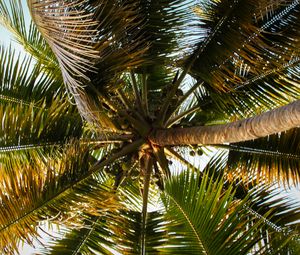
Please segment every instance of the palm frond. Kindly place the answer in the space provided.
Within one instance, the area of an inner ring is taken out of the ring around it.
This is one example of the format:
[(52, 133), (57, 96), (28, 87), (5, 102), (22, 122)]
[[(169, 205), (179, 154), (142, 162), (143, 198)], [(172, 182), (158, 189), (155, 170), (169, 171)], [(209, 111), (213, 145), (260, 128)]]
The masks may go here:
[[(199, 35), (199, 42), (196, 46), (190, 58), (187, 58), (186, 65), (191, 65), (191, 72), (198, 77), (205, 81), (209, 81), (211, 78), (209, 76), (212, 67), (217, 65), (223, 58), (228, 56), (232, 49), (238, 48), (242, 35), (239, 34), (239, 28), (247, 33), (251, 28), (249, 24), (252, 18), (252, 13), (255, 7), (255, 1), (248, 0), (250, 1), (237, 1), (232, 3), (228, 1), (201, 2), (195, 9), (195, 13), (199, 15), (198, 25), (202, 28)], [(237, 38), (234, 42), (230, 39)], [(218, 86), (220, 84), (214, 84), (214, 86)]]
[(268, 249), (268, 245), (260, 247), (260, 242), (262, 242), (265, 234), (260, 232), (261, 228), (265, 227), (262, 220), (257, 220), (244, 209), (247, 204), (247, 200), (239, 201), (234, 201), (234, 191), (232, 186), (228, 186), (224, 191), (224, 183), (221, 177), (214, 181), (206, 173), (199, 182), (199, 176), (192, 171), (188, 171), (170, 180), (166, 185), (166, 193), (164, 198), (167, 208), (168, 231), (177, 233), (178, 237), (168, 241), (165, 247), (160, 249), (166, 254), (170, 253), (175, 254), (206, 254), (210, 253), (215, 254), (245, 254), (253, 252), (266, 252)]
[(294, 57), (291, 61), (273, 69), (262, 72), (244, 82), (236, 84), (236, 87), (226, 93), (219, 94), (212, 92), (206, 92), (207, 96), (198, 93), (197, 97), (200, 106), (203, 110), (210, 109), (214, 111), (217, 116), (221, 114), (222, 112), (227, 114), (227, 119), (232, 121), (232, 116), (247, 117), (259, 113), (264, 109), (268, 109), (284, 105), (290, 102), (290, 101), (299, 99), (299, 80), (298, 71), (300, 62), (298, 57)]
[(40, 251), (44, 254), (53, 254), (80, 255), (78, 254), (87, 255), (95, 252), (99, 252), (101, 254), (112, 254), (111, 249), (107, 249), (107, 247), (111, 247), (113, 244), (111, 237), (112, 234), (107, 226), (109, 224), (108, 219), (111, 217), (117, 217), (117, 215), (110, 216), (109, 217), (107, 213), (105, 216), (86, 216), (85, 223), (83, 227), (75, 228), (70, 231), (64, 230), (64, 235), (61, 240), (57, 240), (49, 242), (47, 250)]
[[(35, 164), (41, 164), (49, 157), (57, 157), (61, 152), (60, 147), (72, 138), (79, 138), (82, 133), (82, 121), (74, 106), (65, 100), (65, 96), (61, 88), (62, 84), (42, 72), (40, 65), (33, 62), (30, 57), (21, 58), (15, 51), (10, 48), (1, 47), (0, 56), (0, 118), (2, 123), (0, 145), (0, 152), (2, 177), (10, 173), (16, 168), (21, 170), (23, 166)], [(19, 176), (20, 172), (15, 174)]]
[(95, 65), (96, 73), (90, 73), (93, 85), (100, 91), (106, 88), (113, 88), (116, 82), (124, 71), (128, 71), (139, 65), (144, 61), (143, 57), (144, 53), (148, 46), (140, 34), (142, 24), (144, 17), (139, 15), (139, 1), (122, 2), (103, 0), (98, 0), (91, 4), (94, 9), (94, 19), (98, 22), (97, 31), (97, 35), (95, 39), (96, 43), (96, 49), (98, 53), (98, 57)]
[[(114, 78), (115, 74), (122, 71), (137, 61), (135, 56), (140, 56), (141, 51), (129, 52), (137, 49), (138, 45), (125, 44), (125, 39), (131, 41), (132, 27), (137, 26), (136, 16), (129, 5), (118, 3), (113, 4), (111, 1), (94, 1), (90, 3), (82, 0), (83, 1), (61, 1), (57, 2), (49, 1), (28, 1), (29, 8), (33, 19), (39, 30), (48, 43), (58, 60), (62, 73), (64, 81), (73, 96), (82, 115), (87, 119), (92, 122), (98, 117), (93, 114), (97, 104), (84, 88), (91, 81), (95, 87), (100, 89)], [(106, 75), (102, 75), (105, 69)]]
[[(2, 166), (12, 166), (9, 162), (18, 161), (18, 157), (20, 157), (20, 162), (24, 156), (23, 152), (27, 150), (30, 154), (32, 150), (36, 153), (35, 149), (43, 149), (40, 147), (45, 147), (46, 151), (49, 145), (60, 145), (72, 138), (79, 138), (82, 132), (82, 123), (80, 118), (76, 112), (70, 108), (68, 102), (62, 102), (58, 99), (52, 101), (51, 105), (47, 108), (45, 103), (38, 108), (31, 104), (28, 106), (20, 104), (10, 103), (0, 104), (0, 114), (2, 125), (0, 133), (2, 138), (0, 139), (1, 155), (2, 160), (7, 159), (8, 161)], [(23, 118), (19, 118), (19, 116), (23, 116)], [(6, 157), (9, 155), (13, 157)]]
[(289, 196), (289, 191), (284, 192), (284, 190), (279, 188), (278, 184), (275, 183), (267, 184), (263, 182), (258, 183), (252, 180), (252, 176), (247, 179), (237, 175), (233, 175), (228, 169), (227, 164), (228, 159), (226, 151), (223, 151), (214, 155), (204, 170), (210, 172), (211, 177), (216, 172), (225, 176), (225, 187), (228, 185), (234, 185), (236, 188), (235, 197), (238, 199), (243, 199), (248, 196), (252, 203), (251, 209), (248, 206), (247, 210), (256, 217), (262, 218), (265, 213), (269, 212), (270, 220), (266, 221), (266, 222), (273, 230), (291, 235), (295, 233), (299, 232), (299, 228), (300, 206), (293, 196)]
[[(96, 35), (96, 28), (97, 22), (93, 18), (93, 13), (85, 7), (84, 1), (68, 1), (68, 4), (64, 1), (38, 1), (30, 0), (27, 1), (32, 18), (40, 32), (47, 42), (55, 55), (58, 61), (64, 81), (72, 95), (75, 96), (75, 101), (79, 104), (80, 94), (84, 94), (82, 91), (82, 87), (90, 80), (86, 74), (95, 60), (97, 52), (94, 48), (95, 44), (94, 39)], [(82, 114), (87, 111), (88, 111), (85, 106), (79, 108)]]
[(0, 1), (0, 24), (10, 32), (11, 32), (13, 37), (16, 42), (23, 46), (24, 50), (32, 56), (37, 62), (43, 66), (43, 70), (55, 77), (58, 80), (62, 81), (61, 72), (60, 74), (58, 63), (55, 56), (43, 37), (41, 35), (37, 29), (36, 25), (31, 21), (29, 27), (27, 22), (28, 14), (23, 2), (19, 0), (15, 1), (10, 0), (8, 1)]
[(0, 51), (0, 79), (1, 83), (0, 88), (0, 101), (19, 103), (25, 105), (33, 104), (38, 107), (40, 105), (45, 101), (48, 106), (52, 98), (63, 95), (64, 89), (62, 83), (43, 73), (43, 68), (32, 59), (33, 58), (27, 57), (23, 58), (14, 50), (10, 46), (9, 48), (1, 46)]
[[(140, 212), (128, 211), (122, 213), (124, 218), (120, 222), (125, 228), (120, 229), (119, 226), (121, 225), (113, 225), (115, 231), (118, 235), (117, 241), (116, 250), (122, 254), (126, 255), (135, 254), (141, 254), (141, 247), (139, 244), (141, 243), (142, 233), (141, 224), (142, 216)], [(166, 236), (166, 232), (163, 225), (160, 225), (163, 219), (163, 215), (159, 212), (153, 211), (155, 212), (148, 212), (147, 216), (147, 220), (146, 227), (144, 231), (145, 237), (145, 248), (146, 254), (160, 254), (158, 247), (164, 244)]]
[[(203, 109), (219, 108), (219, 112), (225, 112), (231, 115), (239, 115), (245, 117), (257, 113), (260, 108), (273, 108), (299, 98), (299, 88), (298, 84), (299, 78), (297, 71), (299, 67), (299, 32), (299, 1), (237, 1), (233, 4), (227, 1), (221, 1), (217, 3), (205, 3), (196, 10), (199, 14), (204, 27), (208, 29), (207, 36), (200, 45), (205, 45), (205, 50), (200, 55), (193, 68), (196, 78), (204, 81), (203, 86), (211, 99), (199, 95), (199, 103), (201, 107), (204, 103)], [(215, 39), (208, 44), (204, 44), (211, 34)], [(218, 32), (214, 33), (214, 27), (219, 28)], [(222, 26), (218, 27), (217, 23), (222, 21)], [(231, 19), (227, 18), (232, 15)]]
[[(71, 90), (76, 91), (76, 88), (81, 86), (80, 81), (76, 81), (74, 75), (88, 79), (84, 72), (89, 69), (91, 61), (95, 58), (96, 51), (93, 48), (93, 39), (96, 33), (96, 27), (97, 23), (92, 18), (93, 14), (84, 8), (84, 1), (69, 1), (67, 4), (62, 1), (39, 1), (29, 0), (28, 5), (33, 19), (41, 33), (48, 43), (54, 53), (57, 57), (62, 71), (65, 83), (69, 85)], [(71, 17), (71, 19), (65, 18), (67, 17)]]
[(282, 182), (288, 185), (294, 185), (299, 183), (300, 154), (298, 140), (299, 142), (299, 129), (296, 128), (288, 131), (255, 140), (233, 144), (228, 146), (229, 152), (227, 164), (229, 173), (235, 176), (240, 176), (244, 175), (248, 176), (252, 176), (253, 180), (259, 182), (263, 181), (272, 183), (273, 182)]
[[(207, 37), (200, 43), (200, 47), (205, 47), (202, 52), (207, 55), (201, 55), (201, 65), (195, 65), (197, 69), (208, 68), (203, 74), (209, 75), (215, 79), (212, 84), (204, 75), (203, 80), (216, 87), (226, 88), (226, 84), (236, 84), (238, 80), (237, 68), (231, 69), (228, 65), (228, 61), (234, 65), (243, 62), (246, 66), (244, 70), (250, 69), (253, 74), (258, 73), (262, 70), (267, 69), (272, 69), (271, 65), (279, 65), (290, 60), (293, 53), (297, 48), (297, 38), (299, 35), (293, 30), (298, 26), (297, 15), (299, 4), (294, 1), (278, 1), (275, 3), (267, 1), (237, 1), (233, 3), (226, 1), (203, 3), (197, 10), (203, 25), (208, 30)], [(205, 56), (209, 56), (209, 62), (205, 63)], [(289, 35), (288, 40), (284, 40), (284, 34)], [(222, 79), (218, 80), (220, 76), (217, 75), (218, 71), (222, 75)], [(280, 26), (275, 22), (281, 19)], [(271, 62), (268, 58), (279, 60)], [(245, 72), (241, 72), (241, 76), (246, 76)], [(235, 38), (234, 42), (231, 38)], [(264, 69), (260, 65), (264, 65)], [(284, 51), (282, 49), (286, 47)]]
[[(123, 206), (119, 211), (107, 210), (105, 214), (98, 217), (92, 216), (86, 217), (84, 228), (70, 230), (71, 232), (67, 231), (66, 235), (60, 240), (54, 240), (47, 254), (57, 254), (61, 253), (68, 254), (90, 254), (91, 251), (103, 254), (113, 254), (116, 252), (123, 254), (139, 254), (142, 249), (141, 245), (143, 236), (145, 237), (145, 247), (146, 253), (155, 254), (159, 253), (157, 247), (164, 244), (166, 236), (166, 232), (163, 224), (161, 224), (163, 219), (163, 211), (152, 211), (148, 212), (144, 227), (142, 224), (142, 214), (143, 200), (138, 183), (128, 178), (123, 181), (116, 190), (117, 198)], [(156, 192), (151, 183), (149, 191), (149, 202), (152, 204), (151, 198), (155, 197)], [(111, 168), (116, 168), (118, 167), (115, 163)]]
[(88, 152), (85, 147), (79, 146), (75, 143), (66, 148), (61, 158), (52, 160), (47, 162), (46, 169), (39, 169), (46, 174), (37, 175), (36, 173), (40, 166), (35, 164), (35, 170), (31, 165), (23, 169), (23, 175), (19, 177), (7, 178), (1, 181), (1, 217), (0, 240), (1, 250), (7, 253), (18, 252), (18, 245), (21, 240), (25, 241), (31, 244), (31, 239), (38, 238), (37, 230), (39, 221), (48, 220), (60, 222), (71, 226), (80, 222), (80, 217), (82, 213), (91, 213), (96, 215), (116, 207), (116, 202), (113, 194), (109, 193), (109, 189), (102, 185), (103, 181), (103, 177), (88, 178), (85, 182), (80, 182), (87, 174), (89, 170), (89, 161)]
[[(166, 65), (166, 63), (174, 62), (175, 59), (186, 50), (187, 46), (191, 42), (187, 39), (192, 37), (189, 28), (189, 24), (192, 23), (193, 14), (192, 9), (196, 2), (190, 0), (182, 2), (176, 0), (166, 1), (163, 0), (159, 1), (146, 1), (144, 0), (140, 2), (139, 10), (140, 16), (144, 18), (143, 26), (141, 28), (141, 34), (145, 41), (149, 44), (149, 48), (145, 54), (145, 58), (150, 62), (145, 64), (146, 68), (146, 73), (151, 73), (155, 70), (157, 66)], [(156, 65), (152, 67), (154, 63)]]

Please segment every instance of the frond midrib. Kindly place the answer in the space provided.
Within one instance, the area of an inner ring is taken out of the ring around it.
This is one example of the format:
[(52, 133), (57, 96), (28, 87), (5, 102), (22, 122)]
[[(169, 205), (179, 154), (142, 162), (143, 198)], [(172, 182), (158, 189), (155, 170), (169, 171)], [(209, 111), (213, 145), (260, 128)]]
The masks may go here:
[(113, 154), (112, 156), (102, 161), (97, 163), (92, 167), (90, 169), (87, 173), (84, 174), (78, 179), (75, 182), (68, 185), (58, 193), (46, 200), (42, 203), (38, 205), (34, 208), (25, 213), (20, 217), (14, 220), (0, 228), (0, 233), (5, 230), (11, 226), (16, 224), (20, 221), (27, 217), (36, 212), (45, 206), (46, 206), (52, 201), (56, 199), (61, 196), (70, 189), (72, 189), (83, 182), (89, 178), (100, 168), (112, 162), (118, 158), (123, 156), (124, 153), (126, 154), (129, 150), (136, 146), (140, 146), (141, 142), (142, 141), (138, 140), (135, 143), (131, 144), (126, 147), (124, 147), (124, 152), (122, 150), (118, 153)]
[(205, 245), (205, 241), (204, 243), (200, 236), (192, 221), (189, 217), (185, 211), (179, 204), (176, 200), (176, 199), (171, 196), (168, 193), (168, 196), (173, 202), (180, 211), (186, 220), (188, 224), (192, 230), (198, 242), (198, 243), (205, 255), (209, 255), (209, 251)]
[(5, 153), (7, 152), (31, 150), (48, 147), (53, 147), (60, 146), (64, 143), (62, 141), (58, 141), (56, 142), (52, 142), (40, 143), (34, 144), (22, 145), (8, 146), (4, 147), (0, 147), (0, 153)]
[(97, 225), (99, 218), (98, 216), (95, 221), (93, 223), (89, 230), (85, 235), (84, 238), (82, 238), (78, 245), (77, 245), (75, 249), (72, 253), (72, 255), (75, 255), (80, 254), (78, 255), (82, 254), (80, 253), (81, 249), (86, 243), (93, 232), (97, 226)]
[(290, 153), (286, 153), (277, 151), (268, 150), (264, 149), (254, 148), (243, 146), (235, 145), (233, 144), (225, 145), (219, 144), (221, 145), (216, 145), (216, 147), (224, 148), (230, 150), (239, 152), (243, 152), (253, 154), (268, 156), (272, 157), (283, 158), (298, 160), (300, 160), (300, 155)]
[[(290, 11), (291, 11), (299, 4), (299, 0), (295, 0), (292, 4), (288, 6), (283, 10), (274, 16), (273, 16), (271, 20), (269, 20), (265, 23), (253, 33), (243, 41), (246, 43), (247, 42), (250, 42), (256, 37), (267, 29), (271, 27), (275, 22), (283, 18), (283, 16), (288, 15)], [(228, 57), (222, 64), (222, 66), (226, 63), (232, 58), (230, 57)], [(233, 56), (233, 55), (234, 54), (230, 55)], [(220, 67), (221, 66), (217, 67), (220, 68)]]
[(231, 91), (227, 92), (228, 93), (236, 91), (238, 91), (246, 86), (251, 84), (260, 80), (262, 80), (272, 75), (276, 74), (285, 70), (289, 68), (297, 66), (299, 63), (300, 65), (300, 57), (296, 57), (288, 63), (286, 63), (278, 67), (272, 68), (274, 69), (267, 70), (264, 72), (263, 72), (256, 76), (252, 77), (251, 77), (243, 82), (234, 87)]

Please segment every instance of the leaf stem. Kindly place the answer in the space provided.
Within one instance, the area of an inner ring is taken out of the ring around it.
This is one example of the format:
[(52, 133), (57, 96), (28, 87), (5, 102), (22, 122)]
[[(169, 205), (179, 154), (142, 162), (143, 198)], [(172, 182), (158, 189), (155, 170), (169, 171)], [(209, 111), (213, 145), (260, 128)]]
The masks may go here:
[(141, 101), (141, 98), (138, 87), (135, 75), (133, 71), (132, 72), (131, 70), (130, 75), (132, 82), (132, 86), (136, 101), (137, 106), (139, 110), (143, 113), (144, 113), (144, 109)]
[(141, 255), (145, 255), (146, 253), (146, 232), (147, 216), (147, 212), (148, 198), (150, 182), (151, 178), (151, 174), (153, 163), (151, 157), (147, 154), (141, 159), (145, 162), (141, 162), (141, 166), (143, 166), (144, 174), (143, 193), (143, 197), (142, 216), (142, 223), (141, 242)]
[(43, 201), (44, 202), (40, 204), (33, 208), (16, 219), (1, 227), (0, 229), (0, 233), (5, 230), (23, 220), (36, 212), (42, 208), (50, 204), (53, 200), (58, 198), (61, 196), (70, 189), (72, 189), (86, 180), (94, 173), (105, 166), (113, 162), (117, 159), (128, 154), (137, 149), (144, 143), (144, 139), (140, 139), (124, 147), (119, 151), (110, 156), (111, 157), (104, 158), (93, 165), (88, 172), (83, 175), (77, 180), (73, 183), (68, 185), (63, 189), (48, 199)]

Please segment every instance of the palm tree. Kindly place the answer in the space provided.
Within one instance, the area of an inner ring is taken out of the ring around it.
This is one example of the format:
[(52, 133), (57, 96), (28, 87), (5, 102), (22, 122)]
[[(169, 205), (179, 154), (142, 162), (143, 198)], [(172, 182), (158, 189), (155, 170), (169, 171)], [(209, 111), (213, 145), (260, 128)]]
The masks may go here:
[[(40, 229), (43, 222), (59, 226), (61, 235), (43, 247), (42, 254), (163, 254), (299, 254), (299, 204), (291, 204), (292, 198), (281, 195), (282, 187), (293, 187), (300, 183), (300, 128), (299, 83), (300, 1), (242, 0), (238, 1), (118, 0), (27, 0), (32, 20), (27, 27), (21, 0), (0, 1), (1, 24), (11, 32), (16, 42), (23, 46), (29, 56), (22, 58), (10, 47), (0, 47), (0, 116), (1, 120), (0, 141), (0, 246), (3, 254), (20, 253), (21, 242), (32, 244), (43, 239)], [(214, 154), (203, 172), (189, 161), (188, 150), (192, 156), (197, 152), (201, 162), (203, 153)]]

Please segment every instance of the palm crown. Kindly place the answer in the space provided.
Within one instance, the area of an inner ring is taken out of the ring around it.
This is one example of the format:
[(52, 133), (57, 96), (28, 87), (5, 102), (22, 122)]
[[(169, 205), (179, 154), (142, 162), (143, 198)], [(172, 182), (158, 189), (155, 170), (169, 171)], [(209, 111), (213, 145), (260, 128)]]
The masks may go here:
[[(0, 115), (1, 119), (0, 142), (0, 170), (0, 246), (4, 254), (19, 253), (21, 241), (32, 244), (33, 240), (42, 240), (39, 230), (41, 221), (61, 226), (62, 237), (54, 239), (42, 250), (44, 254), (201, 254), (299, 254), (299, 205), (289, 203), (291, 199), (280, 194), (280, 187), (299, 185), (299, 129), (300, 121), (299, 88), (300, 5), (298, 1), (245, 0), (241, 1), (113, 0), (27, 0), (33, 22), (26, 26), (21, 1), (0, 1), (1, 22), (28, 53), (28, 57), (22, 58), (10, 47), (1, 47), (0, 74)], [(215, 154), (202, 172), (192, 164), (187, 156), (189, 149), (191, 154)], [(183, 168), (180, 174), (173, 169)]]

